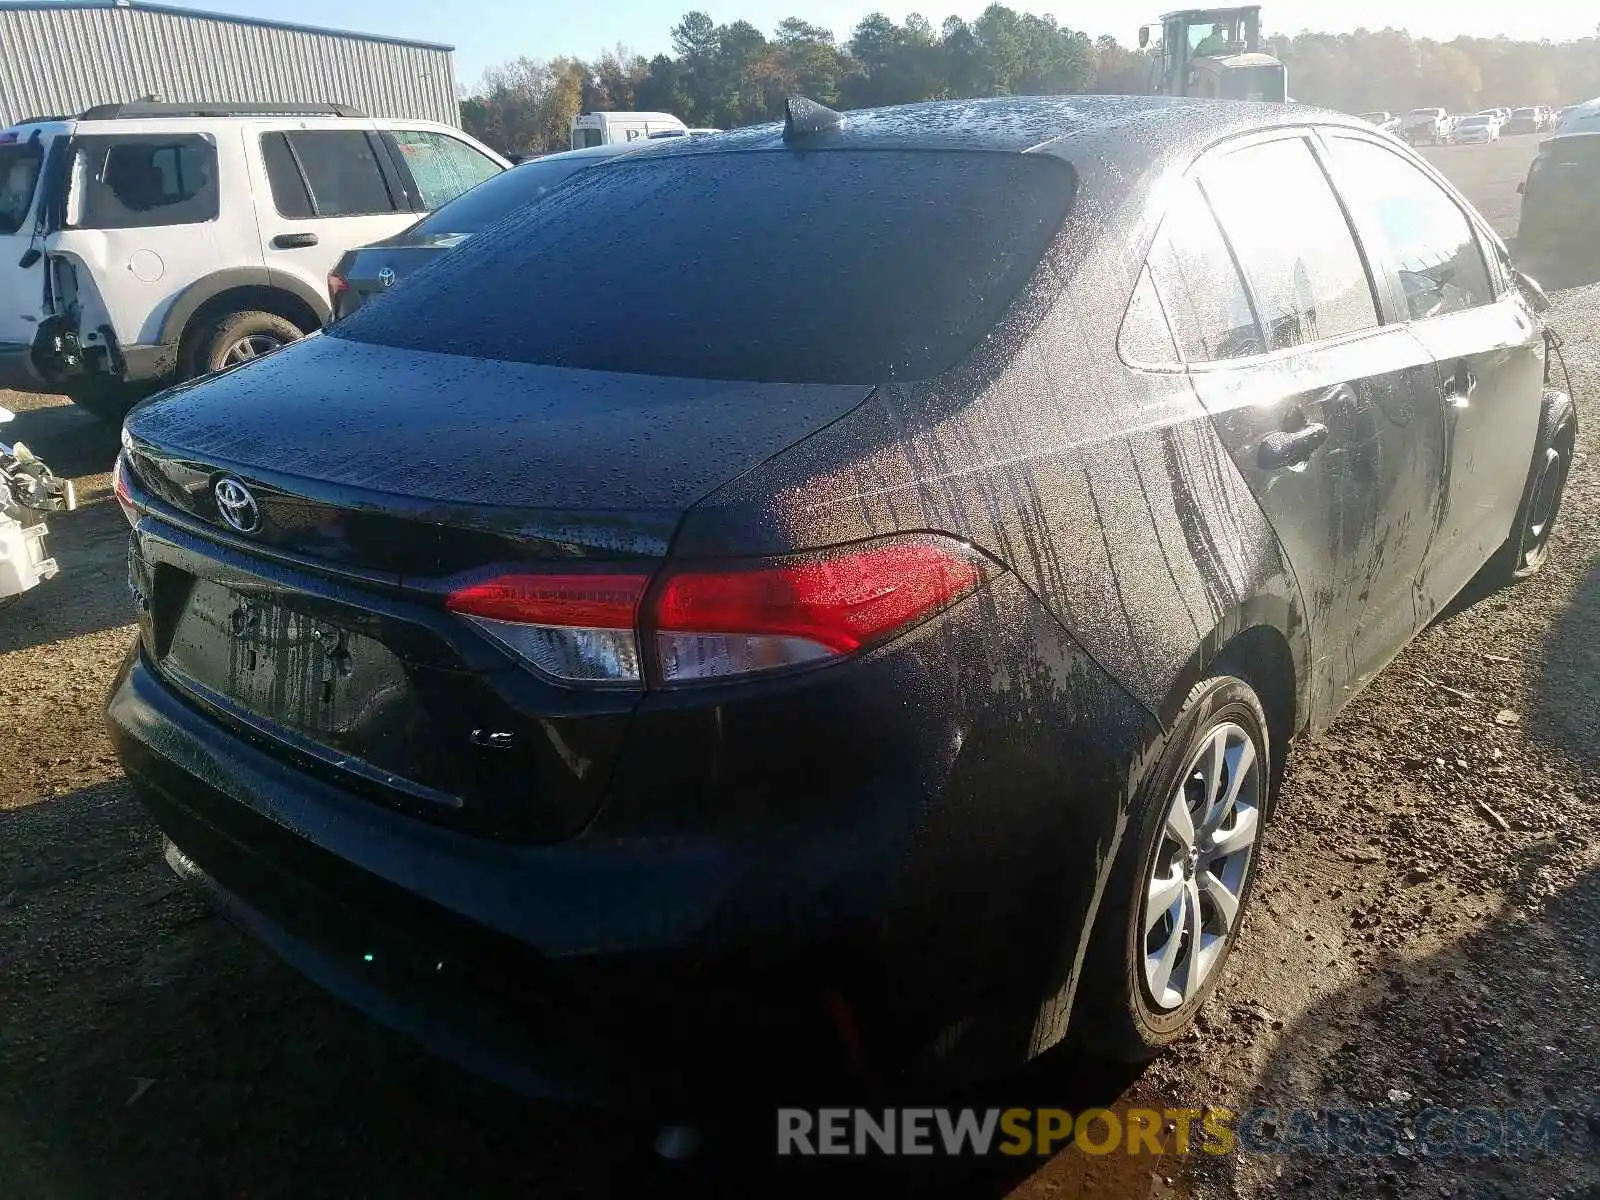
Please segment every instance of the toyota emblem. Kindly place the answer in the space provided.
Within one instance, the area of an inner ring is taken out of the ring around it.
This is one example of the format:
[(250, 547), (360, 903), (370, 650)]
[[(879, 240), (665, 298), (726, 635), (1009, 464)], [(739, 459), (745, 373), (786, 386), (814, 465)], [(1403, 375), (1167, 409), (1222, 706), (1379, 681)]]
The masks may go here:
[(386, 289), (392, 287), (396, 280), (396, 274), (392, 267), (385, 266), (377, 274), (377, 279), (380, 285)]
[(256, 499), (243, 483), (231, 477), (224, 477), (214, 485), (214, 495), (219, 515), (226, 524), (240, 533), (249, 534), (258, 531), (261, 525), (261, 515)]

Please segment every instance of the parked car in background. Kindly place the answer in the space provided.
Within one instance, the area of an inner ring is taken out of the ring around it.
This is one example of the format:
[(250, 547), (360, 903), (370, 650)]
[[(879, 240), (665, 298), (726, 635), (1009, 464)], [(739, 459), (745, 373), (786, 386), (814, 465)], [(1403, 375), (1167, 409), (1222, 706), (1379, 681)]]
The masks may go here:
[(1594, 234), (1600, 227), (1600, 137), (1586, 133), (1556, 135), (1541, 145), (1517, 191), (1522, 195), (1517, 238), (1517, 258), (1536, 274), (1562, 277), (1571, 272), (1590, 273), (1600, 262), (1600, 245)]
[(673, 129), (662, 130), (649, 134), (650, 139), (661, 139), (686, 136), (695, 137), (702, 137), (724, 132), (719, 129), (707, 127), (696, 127), (679, 130)]
[(1446, 137), (1449, 127), (1448, 118), (1444, 108), (1415, 108), (1402, 118), (1401, 136), (1412, 145), (1440, 143)]
[(1500, 134), (1499, 117), (1492, 113), (1480, 113), (1464, 118), (1452, 133), (1452, 140), (1460, 144), (1483, 143), (1499, 140)]
[(331, 317), (326, 275), (344, 250), (396, 232), (508, 166), (506, 161), (456, 128), (411, 120), (375, 120), (339, 106), (136, 104), (103, 105), (71, 118), (28, 121), (0, 135), (0, 307), (0, 387), (67, 395), (99, 416), (117, 420), (135, 400), (157, 388), (260, 356), (321, 327)]
[(678, 118), (670, 114), (654, 112), (595, 112), (574, 116), (572, 120), (571, 149), (575, 150), (613, 143), (647, 139), (658, 134), (687, 134), (687, 126)]
[(1508, 584), (1542, 564), (1576, 437), (1572, 401), (1546, 384), (1541, 299), (1470, 204), (1412, 151), (1352, 117), (1309, 109), (1140, 96), (972, 99), (839, 114), (791, 100), (788, 121), (620, 159), (512, 214), (316, 339), (149, 400), (127, 418), (114, 489), (133, 526), (130, 568), (140, 634), (108, 696), (108, 728), (124, 767), (165, 832), (172, 866), (322, 987), (504, 1082), (656, 1112), (792, 1089), (794, 1070), (957, 1080), (1038, 1054), (1069, 1035), (1105, 1057), (1145, 1060), (1190, 1030), (1235, 943), (1291, 741), (1326, 724), (1473, 578)]
[(1557, 134), (1600, 132), (1600, 98), (1571, 106), (1564, 110), (1556, 130)]
[(388, 292), (401, 279), (524, 204), (534, 202), (587, 169), (616, 158), (649, 148), (649, 140), (602, 144), (582, 150), (562, 152), (531, 159), (477, 186), (396, 236), (344, 253), (328, 276), (328, 290), (335, 319), (344, 318), (373, 297)]
[(1386, 132), (1398, 133), (1401, 126), (1401, 119), (1385, 110), (1360, 114), (1360, 119), (1381, 129)]
[(1502, 132), (1508, 135), (1531, 134), (1540, 132), (1545, 126), (1545, 114), (1541, 108), (1533, 107), (1515, 109), (1506, 122)]

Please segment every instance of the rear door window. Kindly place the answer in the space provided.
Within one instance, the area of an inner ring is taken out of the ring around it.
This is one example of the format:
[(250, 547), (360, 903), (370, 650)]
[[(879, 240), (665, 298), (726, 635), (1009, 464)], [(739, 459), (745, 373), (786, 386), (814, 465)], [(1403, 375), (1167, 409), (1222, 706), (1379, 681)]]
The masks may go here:
[(1148, 259), (1149, 272), (1183, 355), (1190, 363), (1233, 359), (1261, 353), (1265, 349), (1250, 302), (1231, 255), (1208, 204), (1193, 181), (1182, 184), (1169, 207)]
[(43, 157), (38, 142), (0, 143), (0, 235), (11, 235), (21, 231), (30, 211)]
[(1377, 307), (1366, 269), (1347, 219), (1321, 167), (1304, 138), (1290, 138), (1258, 144), (1225, 154), (1203, 171), (1202, 184), (1246, 279), (1271, 350), (1299, 346), (1376, 328), (1379, 324)]
[(580, 172), (607, 162), (605, 158), (579, 157), (552, 159), (527, 163), (502, 173), (433, 213), (413, 228), (412, 233), (421, 236), (476, 233), (521, 206), (536, 201)]
[(191, 224), (215, 220), (220, 212), (216, 146), (207, 135), (177, 135), (159, 136), (88, 136), (77, 139), (68, 228), (123, 229)]
[(500, 164), (458, 139), (433, 131), (396, 130), (389, 133), (404, 165), (411, 175), (424, 208), (431, 211), (443, 206), (474, 187), (503, 172)]
[(969, 152), (827, 151), (809, 153), (786, 149), (767, 153), (642, 155), (589, 171), (461, 246), (381, 304), (362, 309), (331, 331), (355, 340), (472, 356), (598, 370), (687, 377), (790, 382), (869, 382), (926, 378), (946, 371), (975, 347), (1034, 273), (1071, 203), (1075, 179), (1067, 164), (1051, 156)]
[(383, 173), (373, 137), (363, 130), (300, 130), (265, 134), (262, 138), (263, 156), (275, 205), (280, 215), (292, 219), (387, 214), (403, 210)]
[(1390, 266), (1397, 271), (1411, 319), (1421, 319), (1493, 303), (1496, 297), (1481, 248), (1466, 215), (1448, 194), (1419, 169), (1385, 147), (1357, 139), (1337, 136), (1328, 138), (1340, 189), (1361, 214), (1362, 227), (1386, 243)]

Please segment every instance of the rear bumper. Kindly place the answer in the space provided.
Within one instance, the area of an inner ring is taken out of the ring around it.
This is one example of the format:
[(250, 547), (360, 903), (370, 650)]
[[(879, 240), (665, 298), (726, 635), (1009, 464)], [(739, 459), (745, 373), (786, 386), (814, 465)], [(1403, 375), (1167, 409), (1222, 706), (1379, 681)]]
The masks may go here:
[[(441, 894), (497, 907), (499, 924), (515, 918), (504, 905), (537, 911), (542, 922), (557, 916), (537, 900), (540, 848), (466, 843), (339, 795), (214, 727), (167, 688), (134, 651), (113, 686), (107, 721), (113, 742), (141, 798), (167, 837), (167, 861), (182, 878), (290, 965), (342, 1000), (449, 1061), (524, 1094), (580, 1102), (641, 1116), (692, 1112), (730, 1094), (752, 1095), (777, 1074), (794, 1081), (837, 1077), (848, 1065), (820, 986), (800, 986), (791, 972), (740, 977), (712, 966), (680, 943), (677, 952), (611, 952), (601, 943), (605, 880), (597, 869), (593, 893), (576, 886), (566, 893), (568, 937), (591, 941), (591, 954), (545, 953), (437, 901)], [(334, 854), (280, 821), (291, 812), (332, 824), (357, 820), (354, 836), (389, 842), (400, 875), (413, 873), (413, 887), (401, 887)], [(651, 905), (649, 867), (640, 859), (636, 905)], [(505, 891), (507, 868), (528, 885), (519, 897)], [(676, 866), (693, 870), (691, 854)]]

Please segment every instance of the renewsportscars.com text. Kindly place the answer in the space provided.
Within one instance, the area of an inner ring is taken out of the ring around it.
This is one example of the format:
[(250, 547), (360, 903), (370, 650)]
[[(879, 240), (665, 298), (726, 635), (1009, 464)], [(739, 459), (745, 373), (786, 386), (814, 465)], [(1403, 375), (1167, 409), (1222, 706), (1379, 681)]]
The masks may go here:
[(1384, 1108), (1352, 1109), (1130, 1109), (1122, 1113), (1097, 1107), (1076, 1113), (1058, 1108), (907, 1108), (894, 1109), (828, 1108), (780, 1108), (777, 1113), (777, 1154), (782, 1157), (900, 1155), (983, 1156), (992, 1154), (1049, 1156), (1072, 1146), (1087, 1154), (1264, 1154), (1463, 1157), (1548, 1155), (1557, 1151), (1568, 1115), (1559, 1110), (1462, 1109), (1425, 1108), (1418, 1112)]

